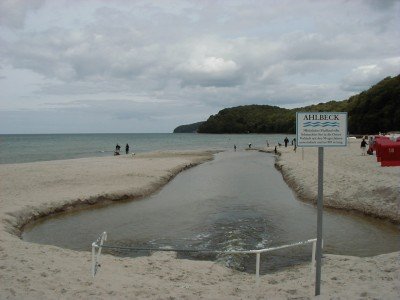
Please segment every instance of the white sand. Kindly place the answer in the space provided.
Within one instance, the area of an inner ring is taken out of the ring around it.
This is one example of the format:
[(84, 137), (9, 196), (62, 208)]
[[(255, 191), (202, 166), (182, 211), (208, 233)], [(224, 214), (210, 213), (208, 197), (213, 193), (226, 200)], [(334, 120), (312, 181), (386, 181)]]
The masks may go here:
[[(400, 198), (400, 167), (381, 167), (374, 155), (361, 156), (360, 141), (356, 140), (349, 143), (348, 147), (340, 148), (324, 148), (324, 205), (349, 210), (355, 210), (365, 214), (388, 219), (400, 224), (400, 212), (399, 208)], [(277, 168), (281, 170), (287, 183), (293, 188), (296, 193), (302, 200), (315, 203), (317, 198), (318, 174), (318, 148), (304, 148), (294, 152), (292, 147), (288, 148), (281, 147), (280, 151), (285, 154), (279, 158), (276, 164)]]
[[(256, 288), (254, 276), (231, 270), (211, 262), (176, 260), (173, 253), (156, 253), (150, 257), (130, 258), (118, 258), (107, 255), (101, 255), (102, 268), (94, 280), (90, 274), (90, 253), (73, 251), (56, 247), (23, 242), (18, 236), (20, 227), (29, 220), (82, 203), (135, 198), (150, 194), (162, 186), (181, 170), (211, 158), (211, 153), (188, 152), (182, 153), (150, 153), (134, 157), (114, 157), (81, 159), (0, 166), (0, 299), (110, 299), (201, 299), (302, 299), (313, 298), (314, 289), (309, 264), (274, 274), (261, 276), (260, 287)], [(399, 281), (399, 253), (392, 253), (369, 258), (363, 258), (328, 255), (324, 258), (321, 299), (398, 299), (400, 294)], [(399, 175), (399, 168), (381, 168), (374, 165), (371, 157), (360, 157), (356, 147), (338, 150), (345, 170), (340, 173), (333, 172), (330, 186), (326, 184), (327, 199), (332, 195), (341, 206), (363, 210), (366, 205), (368, 213), (398, 219), (397, 201), (385, 196), (384, 205), (376, 205), (370, 191), (376, 190), (392, 196), (392, 177)], [(288, 181), (304, 199), (313, 196), (315, 176), (312, 165), (316, 165), (316, 154), (306, 150), (305, 161), (299, 161), (299, 153), (284, 153), (278, 162)], [(383, 177), (361, 186), (363, 172), (367, 174), (371, 167)], [(327, 150), (326, 166), (339, 169), (339, 164), (329, 162)], [(343, 174), (350, 174), (348, 184), (343, 178)], [(398, 180), (393, 185), (398, 187)], [(390, 213), (390, 206), (395, 213)], [(360, 197), (360, 192), (366, 195)]]

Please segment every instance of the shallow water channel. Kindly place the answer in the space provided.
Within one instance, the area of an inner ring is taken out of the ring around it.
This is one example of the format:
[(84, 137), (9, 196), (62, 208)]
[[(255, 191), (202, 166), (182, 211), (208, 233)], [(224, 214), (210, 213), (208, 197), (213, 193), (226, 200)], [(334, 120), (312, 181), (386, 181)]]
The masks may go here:
[[(298, 200), (283, 180), (281, 174), (274, 167), (274, 159), (273, 155), (252, 151), (218, 153), (214, 160), (182, 172), (157, 193), (147, 198), (136, 201), (122, 203), (94, 209), (61, 214), (45, 218), (25, 228), (21, 238), (27, 241), (58, 246), (78, 250), (90, 250), (91, 243), (105, 230), (108, 234), (108, 240), (105, 244), (139, 248), (165, 248), (222, 250), (257, 249), (297, 242), (316, 237), (316, 208)], [(399, 233), (398, 226), (369, 217), (324, 209), (324, 253), (364, 256), (370, 256), (398, 250)], [(266, 253), (261, 255), (261, 269), (262, 273), (311, 260), (311, 245)], [(197, 259), (218, 260), (226, 265), (249, 272), (255, 272), (255, 255), (236, 255), (224, 256), (213, 254), (181, 252), (178, 257)], [(113, 254), (127, 256), (149, 255), (148, 251), (114, 251)]]

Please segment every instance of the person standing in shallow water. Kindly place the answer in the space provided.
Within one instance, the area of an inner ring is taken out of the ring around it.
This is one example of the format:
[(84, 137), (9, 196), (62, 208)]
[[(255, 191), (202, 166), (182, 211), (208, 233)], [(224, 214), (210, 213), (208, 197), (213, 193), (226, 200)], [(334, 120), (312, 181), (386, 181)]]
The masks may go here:
[(286, 136), (284, 140), (285, 146), (286, 147), (287, 147), (289, 140)]
[(234, 146), (234, 150), (235, 152), (237, 148), (235, 144)]
[(129, 154), (129, 146), (127, 143), (125, 149), (126, 150), (126, 154)]

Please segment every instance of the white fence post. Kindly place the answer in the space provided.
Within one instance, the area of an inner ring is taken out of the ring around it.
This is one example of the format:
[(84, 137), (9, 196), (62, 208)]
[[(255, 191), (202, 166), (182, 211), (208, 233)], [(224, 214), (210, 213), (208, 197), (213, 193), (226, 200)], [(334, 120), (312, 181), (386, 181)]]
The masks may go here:
[(258, 288), (260, 281), (260, 253), (260, 252), (257, 252), (256, 255), (256, 284)]
[(313, 273), (315, 269), (315, 260), (316, 248), (316, 244), (315, 240), (312, 244), (312, 252), (311, 267), (311, 272)]
[[(97, 272), (97, 268), (101, 265), (98, 262), (100, 258), (101, 250), (102, 252), (102, 247), (104, 243), (107, 239), (107, 233), (105, 232), (103, 232), (96, 241), (92, 243), (92, 277), (94, 278)], [(96, 248), (98, 248), (97, 255), (96, 252)]]
[(94, 241), (92, 244), (92, 271), (91, 269), (92, 276), (94, 279), (96, 272), (96, 267), (95, 250), (96, 244)]

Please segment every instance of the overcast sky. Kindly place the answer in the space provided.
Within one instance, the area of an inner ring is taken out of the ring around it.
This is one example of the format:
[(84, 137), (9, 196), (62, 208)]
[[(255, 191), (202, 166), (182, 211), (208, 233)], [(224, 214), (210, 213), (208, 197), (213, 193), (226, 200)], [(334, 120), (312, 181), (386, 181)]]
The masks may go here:
[(0, 0), (0, 133), (156, 132), (171, 132), (176, 126), (204, 120), (222, 108), (250, 104), (267, 104), (290, 108), (334, 100), (343, 100), (369, 87), (385, 77), (400, 74), (400, 2), (388, 0), (343, 1), (335, 0), (328, 1), (282, 0), (183, 1), (167, 0), (161, 1), (73, 0)]

